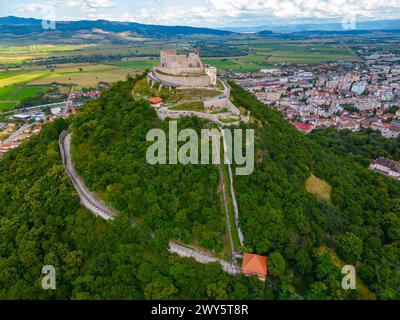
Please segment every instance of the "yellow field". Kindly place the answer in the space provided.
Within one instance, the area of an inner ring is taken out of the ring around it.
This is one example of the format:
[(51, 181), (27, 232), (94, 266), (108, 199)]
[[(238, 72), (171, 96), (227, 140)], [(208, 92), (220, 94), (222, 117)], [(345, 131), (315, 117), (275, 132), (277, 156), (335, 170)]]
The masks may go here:
[(307, 192), (311, 193), (320, 199), (327, 200), (329, 201), (331, 198), (331, 186), (326, 182), (320, 179), (313, 175), (311, 175), (307, 180), (305, 185)]
[(42, 45), (20, 46), (8, 46), (0, 45), (0, 63), (18, 63), (32, 59), (37, 58), (41, 58), (51, 56), (57, 53), (69, 52), (77, 50), (81, 50), (88, 47), (95, 46), (93, 45)]
[(129, 68), (121, 68), (103, 65), (92, 65), (90, 66), (82, 66), (82, 71), (79, 71), (78, 68), (63, 68), (59, 69), (45, 77), (31, 81), (29, 84), (34, 85), (48, 85), (52, 83), (67, 84), (73, 84), (84, 87), (91, 86), (96, 86), (100, 81), (109, 82), (113, 82), (126, 79), (127, 75), (135, 76), (139, 71)]
[(4, 79), (0, 79), (0, 88), (3, 87), (10, 85), (21, 83), (25, 83), (44, 77), (48, 76), (50, 73), (49, 71), (34, 71), (32, 72), (31, 72), (20, 74), (10, 77)]

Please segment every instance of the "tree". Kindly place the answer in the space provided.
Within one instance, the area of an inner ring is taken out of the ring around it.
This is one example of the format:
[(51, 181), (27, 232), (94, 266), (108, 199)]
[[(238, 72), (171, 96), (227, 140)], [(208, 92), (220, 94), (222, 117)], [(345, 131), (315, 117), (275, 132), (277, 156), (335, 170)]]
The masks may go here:
[(356, 263), (360, 261), (363, 250), (363, 245), (361, 239), (352, 232), (347, 232), (338, 235), (337, 241), (338, 245), (337, 249), (339, 254), (346, 262), (351, 263)]
[(279, 278), (283, 277), (286, 268), (286, 264), (285, 260), (280, 253), (275, 251), (268, 256), (268, 273), (273, 277)]

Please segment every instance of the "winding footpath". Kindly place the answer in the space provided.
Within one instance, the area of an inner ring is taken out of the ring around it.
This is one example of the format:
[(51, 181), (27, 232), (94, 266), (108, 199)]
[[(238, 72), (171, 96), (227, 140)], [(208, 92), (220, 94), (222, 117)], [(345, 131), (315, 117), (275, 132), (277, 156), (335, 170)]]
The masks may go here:
[[(86, 208), (94, 214), (107, 220), (113, 218), (114, 212), (107, 207), (96, 195), (88, 190), (81, 177), (77, 175), (71, 159), (71, 138), (72, 134), (68, 131), (63, 131), (59, 138), (59, 146), (63, 165), (75, 188), (82, 204)], [(241, 270), (237, 265), (237, 257), (240, 257), (240, 253), (236, 251), (233, 240), (232, 234), (232, 230), (230, 222), (230, 214), (228, 201), (227, 188), (225, 181), (222, 161), (220, 161), (219, 166), (227, 224), (231, 249), (231, 264), (225, 261), (195, 250), (183, 246), (173, 241), (169, 242), (169, 251), (183, 257), (190, 257), (201, 263), (206, 263), (219, 262), (223, 270), (229, 274), (233, 275), (240, 274)], [(233, 177), (232, 170), (226, 155), (227, 147), (221, 123), (212, 119), (210, 124), (215, 124), (220, 128), (223, 143), (224, 157), (225, 163), (228, 163), (231, 199), (232, 199), (235, 217), (235, 223), (241, 245), (243, 246), (244, 238), (239, 226), (239, 219), (238, 206), (236, 200), (233, 183)], [(230, 95), (230, 86), (224, 82), (224, 94), (227, 99)], [(178, 113), (177, 116), (181, 117), (183, 114)], [(195, 111), (190, 114), (196, 116)]]
[(78, 176), (76, 172), (72, 162), (70, 149), (71, 141), (71, 132), (65, 131), (60, 134), (59, 140), (59, 146), (61, 154), (62, 161), (66, 171), (72, 182), (77, 192), (81, 202), (83, 206), (97, 216), (99, 216), (107, 220), (113, 218), (114, 212), (107, 207), (97, 196), (88, 190), (83, 181), (81, 177)]
[(216, 258), (207, 254), (203, 252), (196, 251), (190, 248), (181, 245), (173, 241), (169, 241), (169, 252), (175, 253), (181, 257), (194, 258), (198, 263), (206, 264), (216, 262), (220, 263), (222, 269), (226, 272), (231, 275), (236, 275), (241, 273), (241, 269), (238, 267), (229, 263), (224, 260)]

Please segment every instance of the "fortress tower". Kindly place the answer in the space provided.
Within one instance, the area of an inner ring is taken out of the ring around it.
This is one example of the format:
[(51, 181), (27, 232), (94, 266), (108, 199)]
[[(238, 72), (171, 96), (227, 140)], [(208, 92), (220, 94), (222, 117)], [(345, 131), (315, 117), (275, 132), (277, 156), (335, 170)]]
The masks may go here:
[(204, 74), (204, 69), (202, 61), (197, 53), (190, 53), (187, 55), (177, 55), (176, 51), (172, 50), (166, 50), (160, 52), (160, 64), (158, 68), (159, 71), (172, 75), (182, 75), (180, 76), (190, 75), (195, 76)]

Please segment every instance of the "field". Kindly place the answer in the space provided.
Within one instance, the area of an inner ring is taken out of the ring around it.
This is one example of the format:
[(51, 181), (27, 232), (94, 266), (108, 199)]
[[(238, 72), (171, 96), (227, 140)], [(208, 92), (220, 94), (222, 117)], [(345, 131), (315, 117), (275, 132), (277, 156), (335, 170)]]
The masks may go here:
[(43, 66), (39, 66), (19, 68), (12, 71), (0, 71), (0, 110), (12, 109), (18, 106), (20, 102), (24, 99), (37, 97), (38, 95), (47, 91), (55, 84), (59, 91), (66, 93), (70, 91), (72, 84), (76, 89), (88, 87), (97, 87), (98, 83), (102, 81), (111, 83), (117, 81), (126, 79), (127, 75), (135, 76), (139, 71), (133, 68), (102, 64), (64, 64), (62, 65), (56, 65), (49, 68)]
[(53, 72), (39, 79), (29, 82), (32, 85), (49, 85), (53, 83), (68, 85), (75, 85), (79, 87), (93, 87), (97, 86), (98, 82), (104, 81), (105, 82), (113, 82), (126, 79), (127, 75), (135, 76), (138, 72), (134, 69), (101, 64), (99, 65), (84, 65), (76, 67), (63, 68), (57, 69)]
[(306, 188), (307, 192), (311, 193), (317, 197), (317, 198), (325, 200), (330, 201), (331, 197), (331, 186), (326, 182), (320, 179), (313, 175), (312, 175), (307, 179), (306, 184)]
[(13, 85), (21, 83), (27, 83), (31, 81), (45, 77), (51, 74), (49, 71), (45, 70), (40, 70), (38, 71), (37, 71), (20, 72), (14, 75), (13, 75), (0, 79), (0, 88), (11, 85)]
[(18, 64), (26, 62), (32, 59), (43, 58), (58, 55), (67, 55), (73, 52), (78, 52), (93, 46), (94, 45), (86, 45), (27, 45), (23, 46), (11, 45), (0, 45), (0, 64)]
[(8, 102), (0, 101), (0, 112), (3, 111), (15, 108), (16, 105), (15, 102)]
[[(314, 64), (338, 60), (352, 60), (356, 59), (352, 52), (337, 39), (293, 39), (263, 38), (255, 36), (248, 35), (233, 37), (229, 39), (219, 38), (203, 38), (154, 40), (150, 39), (130, 39), (134, 41), (127, 44), (102, 43), (72, 44), (57, 43), (51, 44), (23, 44), (14, 43), (0, 44), (0, 110), (15, 108), (23, 99), (35, 97), (55, 85), (64, 92), (71, 86), (78, 88), (96, 87), (99, 82), (113, 82), (125, 79), (127, 75), (135, 75), (158, 64), (159, 51), (166, 49), (175, 49), (182, 53), (192, 51), (197, 47), (201, 47), (201, 54), (204, 58), (203, 62), (217, 67), (220, 73), (224, 73), (228, 70), (238, 72), (251, 72), (266, 68), (273, 68), (282, 63), (297, 63)], [(139, 94), (150, 96), (159, 95), (167, 95), (171, 102), (175, 100), (187, 99), (191, 100), (205, 96), (215, 96), (221, 92), (164, 92), (165, 90), (150, 89), (144, 85), (142, 88), (136, 88)], [(94, 30), (92, 34), (87, 34), (89, 42), (101, 34), (101, 30)]]
[(193, 101), (185, 102), (184, 103), (168, 108), (171, 110), (176, 110), (191, 111), (204, 112), (205, 110), (203, 101), (199, 100), (195, 100), (197, 101)]
[(114, 64), (114, 65), (122, 67), (125, 67), (139, 69), (143, 70), (150, 69), (159, 63), (159, 59), (150, 59), (148, 60), (137, 60), (123, 61), (115, 63)]
[(18, 85), (11, 86), (0, 88), (0, 108), (1, 110), (14, 108), (18, 105), (21, 100), (38, 95), (39, 93), (43, 93), (49, 90), (47, 87), (34, 86)]

